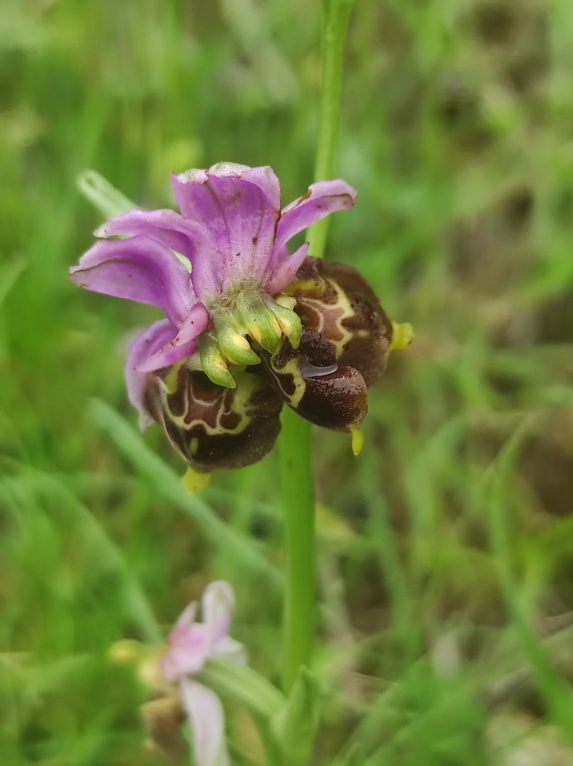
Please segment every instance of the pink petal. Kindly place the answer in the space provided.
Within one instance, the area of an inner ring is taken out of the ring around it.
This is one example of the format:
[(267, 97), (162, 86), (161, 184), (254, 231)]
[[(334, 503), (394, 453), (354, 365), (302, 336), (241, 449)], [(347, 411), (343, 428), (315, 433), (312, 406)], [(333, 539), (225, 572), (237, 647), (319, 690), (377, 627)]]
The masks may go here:
[(172, 177), (177, 202), (185, 219), (194, 219), (195, 215), (193, 198), (186, 195), (187, 190), (180, 185), (189, 183), (204, 184), (211, 178), (238, 178), (253, 184), (260, 188), (267, 197), (273, 207), (280, 208), (280, 181), (270, 166), (252, 167), (235, 163), (221, 162), (206, 170), (191, 170)]
[(96, 237), (109, 237), (119, 235), (127, 235), (131, 236), (144, 235), (156, 240), (187, 258), (192, 265), (199, 253), (208, 251), (212, 244), (209, 238), (209, 232), (200, 223), (187, 220), (173, 210), (163, 209), (150, 211), (135, 209), (125, 214), (110, 219), (95, 232)]
[(184, 709), (189, 719), (193, 740), (193, 749), (195, 766), (229, 766), (230, 761), (225, 741), (224, 711), (220, 701), (216, 694), (199, 683), (185, 678), (180, 684), (181, 698)]
[(195, 619), (198, 605), (197, 602), (191, 602), (182, 613), (176, 622), (169, 636), (169, 640), (176, 640), (181, 637), (186, 635), (195, 623)]
[(174, 325), (180, 325), (188, 314), (196, 301), (191, 285), (188, 271), (168, 247), (145, 236), (136, 236), (123, 240), (98, 242), (80, 258), (79, 265), (69, 270), (72, 282), (89, 290), (137, 302), (154, 305), (162, 309)]
[(169, 320), (163, 319), (154, 323), (136, 337), (129, 348), (125, 370), (125, 376), (128, 395), (130, 402), (141, 414), (141, 428), (145, 428), (152, 421), (145, 407), (144, 396), (148, 374), (140, 372), (137, 368), (145, 360), (163, 346), (177, 334), (177, 328), (173, 326)]
[(207, 634), (210, 647), (214, 647), (222, 638), (228, 635), (235, 604), (234, 593), (230, 584), (224, 581), (216, 581), (209, 584), (205, 590), (202, 601), (203, 619)]
[(282, 289), (293, 280), (297, 272), (307, 255), (309, 247), (309, 243), (305, 243), (290, 256), (285, 246), (275, 266), (264, 289), (269, 295), (274, 296), (281, 292)]
[(290, 239), (305, 228), (333, 212), (344, 209), (351, 209), (356, 202), (356, 191), (342, 180), (332, 180), (319, 182), (311, 185), (306, 194), (295, 200), (283, 209), (277, 229), (277, 233), (275, 245), (275, 257)]
[(233, 639), (228, 636), (223, 636), (215, 645), (212, 650), (211, 656), (216, 657), (222, 657), (236, 664), (241, 665), (246, 664), (247, 659), (244, 645)]
[(200, 298), (204, 300), (223, 294), (233, 285), (244, 284), (260, 285), (264, 280), (264, 275), (272, 253), (276, 227), (280, 212), (280, 185), (271, 168), (250, 168), (223, 162), (208, 170), (191, 171), (172, 178), (176, 198), (185, 219), (198, 222), (209, 231), (213, 249), (203, 253), (193, 263), (193, 283)]
[(164, 678), (169, 681), (177, 681), (190, 674), (196, 673), (203, 668), (210, 655), (210, 645), (205, 627), (201, 624), (195, 624), (183, 635), (169, 638), (168, 647), (160, 659), (160, 670)]
[[(260, 166), (252, 168), (247, 167), (242, 176), (244, 180), (257, 186), (265, 194), (273, 208), (280, 209), (281, 201), (281, 190), (280, 181), (270, 166)], [(208, 171), (212, 174), (216, 165)], [(228, 163), (219, 163), (224, 168)]]
[(138, 365), (138, 371), (143, 372), (149, 372), (166, 367), (192, 355), (197, 349), (197, 343), (196, 338), (208, 327), (210, 320), (210, 315), (203, 304), (197, 303), (189, 312), (182, 323), (176, 336), (168, 341), (164, 346)]

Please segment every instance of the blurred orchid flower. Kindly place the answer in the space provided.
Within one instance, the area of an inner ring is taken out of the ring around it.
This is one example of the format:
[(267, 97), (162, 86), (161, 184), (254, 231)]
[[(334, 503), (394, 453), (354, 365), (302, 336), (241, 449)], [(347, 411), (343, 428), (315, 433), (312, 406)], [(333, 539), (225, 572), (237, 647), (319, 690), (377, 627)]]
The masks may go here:
[(233, 589), (226, 581), (215, 581), (207, 586), (201, 602), (203, 622), (196, 621), (198, 604), (194, 601), (185, 609), (169, 635), (167, 648), (160, 661), (160, 672), (165, 680), (178, 685), (182, 704), (192, 729), (195, 766), (227, 766), (230, 762), (225, 740), (223, 707), (217, 695), (202, 684), (193, 679), (193, 675), (199, 672), (211, 658), (224, 658), (242, 665), (245, 661), (243, 646), (228, 636), (234, 604)]

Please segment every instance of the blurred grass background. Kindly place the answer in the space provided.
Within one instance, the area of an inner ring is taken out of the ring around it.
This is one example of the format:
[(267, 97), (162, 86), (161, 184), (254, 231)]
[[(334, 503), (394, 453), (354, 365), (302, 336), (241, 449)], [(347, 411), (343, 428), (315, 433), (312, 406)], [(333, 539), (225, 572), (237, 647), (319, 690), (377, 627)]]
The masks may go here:
[[(349, 29), (338, 173), (360, 191), (356, 210), (333, 219), (327, 257), (351, 263), (370, 279), (394, 319), (414, 322), (418, 337), (409, 352), (394, 355), (385, 378), (372, 390), (364, 453), (354, 460), (345, 436), (315, 432), (320, 545), (321, 626), (316, 661), (332, 693), (313, 765), (329, 764), (355, 740), (364, 747), (356, 762), (370, 766), (567, 766), (572, 763), (573, 489), (573, 227), (573, 8), (569, 0), (357, 0)], [(152, 310), (76, 290), (67, 280), (67, 269), (90, 244), (100, 217), (75, 189), (76, 175), (91, 166), (144, 208), (172, 205), (168, 173), (224, 161), (272, 165), (282, 180), (285, 202), (302, 194), (312, 179), (318, 86), (319, 2), (135, 0), (6, 0), (0, 7), (0, 754), (2, 766), (153, 766), (161, 761), (146, 749), (137, 707), (146, 697), (128, 670), (108, 663), (109, 644), (125, 636), (153, 642), (211, 578), (228, 578), (235, 586), (239, 607), (233, 635), (247, 644), (254, 667), (276, 679), (281, 637), (281, 527), (276, 454), (244, 471), (217, 477), (205, 495), (186, 498), (176, 482), (181, 469), (156, 428), (140, 437), (122, 383), (126, 332), (155, 318)], [(237, 765), (256, 762), (257, 746), (249, 719), (231, 710)]]

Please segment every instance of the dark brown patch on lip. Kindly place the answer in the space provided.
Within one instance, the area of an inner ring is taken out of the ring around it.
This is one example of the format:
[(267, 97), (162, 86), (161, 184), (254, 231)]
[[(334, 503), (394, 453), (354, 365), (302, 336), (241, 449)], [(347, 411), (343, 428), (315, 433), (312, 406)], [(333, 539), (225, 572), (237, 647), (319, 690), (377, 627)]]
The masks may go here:
[[(335, 348), (328, 340), (314, 330), (303, 330), (299, 347), (296, 351), (287, 341), (283, 342), (278, 352), (266, 360), (278, 394), (299, 414), (314, 424), (337, 431), (346, 431), (362, 422), (367, 412), (367, 390), (365, 382), (359, 371), (347, 366), (340, 367), (337, 363)], [(304, 388), (301, 399), (295, 406), (292, 402), (292, 397), (296, 390), (295, 379), (292, 373), (280, 371), (295, 362)]]
[(292, 374), (275, 372), (276, 382), (279, 387), (282, 394), (288, 399), (289, 399), (294, 395), (296, 390), (296, 386), (294, 378)]
[(237, 412), (228, 411), (223, 413), (220, 417), (220, 425), (224, 428), (228, 430), (232, 430), (238, 427), (241, 422), (241, 417)]
[(323, 376), (306, 379), (305, 391), (300, 402), (296, 408), (297, 412), (311, 422), (322, 427), (338, 431), (347, 431), (352, 427), (360, 426), (365, 417), (368, 409), (366, 384), (362, 376), (356, 369), (349, 367), (340, 367), (336, 372)]
[(273, 369), (280, 370), (293, 359), (303, 360), (311, 364), (316, 367), (328, 367), (336, 363), (336, 354), (335, 349), (331, 342), (322, 335), (314, 330), (303, 329), (300, 343), (298, 349), (294, 350), (287, 340), (283, 341), (279, 349), (272, 358), (272, 363)]
[(167, 401), (168, 407), (175, 417), (181, 417), (185, 413), (187, 406), (186, 392), (183, 379), (185, 372), (180, 368), (177, 373), (177, 382), (176, 387), (173, 393), (168, 394)]
[[(223, 388), (212, 383), (202, 371), (190, 371), (184, 364), (177, 373), (176, 390), (171, 394), (165, 396), (160, 374), (150, 375), (144, 402), (149, 413), (163, 428), (172, 446), (194, 469), (205, 472), (221, 469), (239, 468), (258, 461), (271, 449), (280, 430), (279, 416), (282, 404), (270, 384), (263, 378), (244, 373), (237, 376), (237, 389)], [(233, 409), (233, 404), (242, 387), (246, 387), (247, 400), (241, 408)], [(244, 422), (246, 427), (238, 432), (233, 432)], [(221, 432), (214, 434), (209, 432), (216, 427)], [(180, 420), (174, 421), (174, 417), (183, 418), (183, 426)]]

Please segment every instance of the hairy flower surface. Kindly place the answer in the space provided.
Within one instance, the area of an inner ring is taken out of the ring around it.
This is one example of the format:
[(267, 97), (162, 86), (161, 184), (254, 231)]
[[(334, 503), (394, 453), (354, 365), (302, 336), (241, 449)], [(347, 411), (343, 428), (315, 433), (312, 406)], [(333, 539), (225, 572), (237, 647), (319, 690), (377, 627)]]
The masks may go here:
[(240, 468), (258, 461), (270, 451), (280, 430), (279, 418), (282, 402), (269, 381), (259, 375), (245, 371), (235, 372), (236, 387), (232, 389), (216, 385), (201, 371), (192, 370), (182, 361), (169, 368), (166, 377), (159, 373), (151, 376), (145, 389), (145, 408), (152, 418), (162, 426), (172, 446), (195, 471), (207, 474), (222, 466), (226, 468)]
[(168, 638), (168, 646), (160, 661), (160, 671), (165, 680), (178, 685), (182, 704), (190, 723), (193, 735), (194, 761), (197, 766), (226, 766), (230, 763), (225, 741), (223, 708), (217, 694), (192, 678), (212, 658), (225, 658), (234, 662), (244, 663), (243, 646), (228, 636), (234, 604), (233, 588), (225, 581), (216, 581), (207, 586), (202, 599), (202, 623), (196, 620), (198, 605), (194, 602), (187, 607), (176, 623)]

